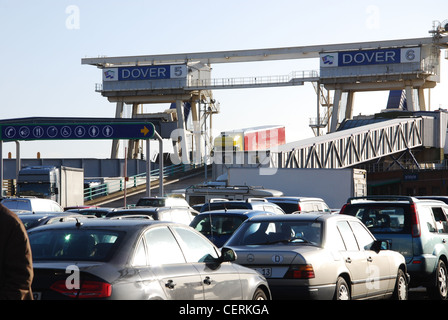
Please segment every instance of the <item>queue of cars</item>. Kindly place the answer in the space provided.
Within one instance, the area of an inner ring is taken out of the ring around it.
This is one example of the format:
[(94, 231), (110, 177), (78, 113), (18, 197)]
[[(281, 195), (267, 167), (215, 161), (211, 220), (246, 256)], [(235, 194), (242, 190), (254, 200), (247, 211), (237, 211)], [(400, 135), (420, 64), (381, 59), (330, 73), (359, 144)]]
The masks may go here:
[[(409, 287), (424, 286), (432, 298), (448, 300), (448, 245), (445, 240), (448, 236), (448, 205), (438, 199), (419, 199), (412, 197), (370, 197), (349, 199), (337, 214), (319, 204), (322, 199), (290, 197), (286, 199), (249, 200), (239, 203), (232, 201), (215, 201), (207, 206), (208, 211), (199, 212), (183, 203), (176, 207), (165, 207), (166, 201), (158, 198), (152, 207), (141, 206), (124, 209), (106, 209), (102, 212), (96, 212), (97, 219), (91, 219), (92, 215), (83, 215), (83, 209), (74, 210), (68, 222), (49, 218), (50, 223), (29, 230), (35, 266), (35, 282), (33, 286), (38, 299), (80, 298), (133, 299), (332, 299), (338, 300), (380, 298), (407, 299)], [(78, 266), (80, 274), (87, 284), (75, 290), (65, 290), (62, 281), (68, 276), (61, 271), (71, 265)], [(280, 208), (282, 201), (295, 208), (302, 208), (307, 200), (314, 202), (316, 210), (284, 210)], [(82, 253), (70, 253), (69, 245), (81, 247)], [(276, 201), (275, 209), (270, 209), (266, 202)], [(25, 218), (26, 214), (20, 212), (19, 217)], [(49, 274), (61, 276), (46, 278)], [(226, 286), (233, 282), (231, 290)]]

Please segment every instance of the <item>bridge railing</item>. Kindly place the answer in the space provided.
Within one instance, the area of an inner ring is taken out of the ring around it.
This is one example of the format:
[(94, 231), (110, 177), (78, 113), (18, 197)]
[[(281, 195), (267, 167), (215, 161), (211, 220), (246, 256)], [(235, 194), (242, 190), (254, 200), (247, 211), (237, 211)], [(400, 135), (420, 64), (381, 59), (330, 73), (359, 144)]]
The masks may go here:
[[(84, 200), (87, 201), (92, 200), (99, 197), (106, 196), (112, 193), (116, 192), (123, 191), (125, 187), (130, 188), (136, 187), (142, 185), (146, 183), (146, 172), (140, 174), (134, 175), (127, 178), (127, 180), (123, 177), (98, 185), (87, 188), (84, 189)], [(181, 172), (185, 171), (185, 164), (180, 164), (178, 165), (172, 165), (164, 167), (163, 172), (164, 177), (168, 177)], [(151, 181), (159, 179), (159, 168), (150, 171), (150, 177)]]
[(292, 146), (290, 144), (288, 152), (280, 150), (276, 152), (271, 151), (271, 167), (278, 168), (344, 168), (399, 152), (422, 146), (429, 146), (427, 142), (431, 140), (431, 133), (424, 129), (426, 124), (426, 128), (432, 128), (434, 120), (429, 118), (422, 117), (418, 118), (408, 118), (391, 120), (383, 122), (379, 124), (368, 125), (356, 128), (333, 133), (311, 139), (303, 140), (299, 144)]

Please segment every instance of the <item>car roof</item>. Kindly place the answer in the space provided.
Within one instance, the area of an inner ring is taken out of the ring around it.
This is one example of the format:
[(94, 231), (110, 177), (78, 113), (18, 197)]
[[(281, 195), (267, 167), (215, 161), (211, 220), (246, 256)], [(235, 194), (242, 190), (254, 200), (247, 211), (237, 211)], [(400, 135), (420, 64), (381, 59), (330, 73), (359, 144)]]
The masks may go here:
[(347, 219), (355, 221), (360, 221), (356, 217), (345, 215), (334, 214), (334, 215), (326, 213), (304, 213), (300, 214), (296, 214), (274, 215), (265, 216), (261, 215), (255, 216), (249, 219), (251, 221), (270, 221), (274, 222), (279, 221), (277, 222), (284, 221), (316, 221), (337, 220), (347, 220)]
[(266, 197), (267, 200), (284, 201), (323, 201), (323, 199), (321, 198), (315, 197), (297, 196), (283, 196), (281, 197)]
[(264, 214), (268, 215), (272, 215), (272, 212), (259, 210), (243, 209), (229, 209), (225, 210), (225, 209), (220, 210), (204, 211), (198, 214), (198, 216), (209, 215), (237, 215), (252, 216)]
[[(122, 220), (118, 219), (82, 219), (81, 224), (78, 228), (77, 226), (77, 222), (73, 221), (63, 222), (55, 224), (51, 224), (37, 227), (29, 231), (34, 232), (39, 230), (54, 229), (62, 229), (79, 228), (83, 229), (88, 228), (90, 229), (95, 228), (117, 228), (122, 227), (125, 229), (139, 228), (155, 224), (166, 224), (170, 222), (166, 222), (152, 220), (142, 219), (126, 219)], [(174, 222), (169, 224), (175, 224)]]

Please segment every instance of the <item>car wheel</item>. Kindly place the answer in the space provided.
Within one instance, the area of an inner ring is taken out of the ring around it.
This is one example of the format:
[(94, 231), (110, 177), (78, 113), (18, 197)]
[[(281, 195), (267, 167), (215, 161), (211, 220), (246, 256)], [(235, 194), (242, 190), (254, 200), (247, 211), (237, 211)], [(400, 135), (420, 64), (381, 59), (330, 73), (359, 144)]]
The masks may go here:
[(254, 294), (252, 300), (268, 300), (265, 292), (261, 288), (257, 288), (257, 289)]
[(336, 290), (334, 298), (336, 300), (351, 300), (350, 289), (347, 283), (344, 278), (340, 277), (337, 279), (336, 286)]
[(448, 298), (448, 280), (447, 269), (445, 263), (441, 260), (439, 260), (436, 271), (435, 278), (435, 286), (431, 288), (427, 288), (429, 289), (429, 294), (430, 294), (432, 298), (440, 300), (447, 300)]
[(395, 288), (393, 296), (393, 299), (398, 300), (407, 300), (408, 298), (408, 284), (406, 276), (403, 271), (399, 268), (398, 273), (396, 280)]

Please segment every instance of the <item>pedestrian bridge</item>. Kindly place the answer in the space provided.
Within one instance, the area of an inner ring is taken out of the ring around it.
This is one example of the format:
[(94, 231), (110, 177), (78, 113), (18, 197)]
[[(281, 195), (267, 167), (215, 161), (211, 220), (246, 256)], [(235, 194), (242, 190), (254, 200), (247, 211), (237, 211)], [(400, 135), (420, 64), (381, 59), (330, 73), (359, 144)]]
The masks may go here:
[(447, 124), (447, 113), (441, 112), (435, 112), (407, 118), (385, 119), (377, 119), (374, 123), (339, 131), (321, 136), (316, 137), (286, 144), (270, 151), (269, 159), (270, 167), (277, 168), (330, 168), (334, 169), (350, 167), (384, 157), (404, 152), (416, 148), (431, 148), (444, 149), (445, 145)]
[[(444, 154), (448, 153), (445, 146), (446, 140), (448, 115), (447, 111), (423, 112), (401, 112), (395, 111), (395, 118), (391, 119), (392, 113), (382, 113), (370, 119), (360, 120), (351, 120), (340, 125), (340, 130), (333, 133), (289, 143), (273, 148), (266, 152), (248, 152), (243, 156), (233, 152), (222, 154), (215, 153), (214, 158), (215, 163), (222, 160), (226, 167), (255, 167), (278, 168), (311, 168), (334, 169), (353, 167), (386, 157), (390, 157), (396, 162), (405, 153), (409, 154), (417, 167), (420, 167), (411, 150), (417, 149), (426, 151), (431, 150), (432, 161), (441, 160)], [(406, 117), (396, 118), (397, 112)]]

